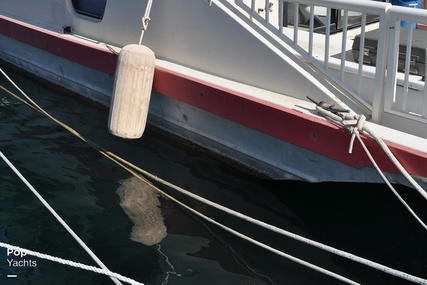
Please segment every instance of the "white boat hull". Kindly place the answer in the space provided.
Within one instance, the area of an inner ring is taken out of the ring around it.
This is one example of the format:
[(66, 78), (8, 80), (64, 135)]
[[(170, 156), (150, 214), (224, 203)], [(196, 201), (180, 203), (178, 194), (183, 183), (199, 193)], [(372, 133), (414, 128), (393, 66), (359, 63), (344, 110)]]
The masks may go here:
[[(324, 82), (323, 75), (317, 74), (306, 66), (293, 54), (281, 47), (281, 55), (270, 50), (265, 51), (265, 44), (255, 40), (253, 36), (225, 14), (201, 1), (193, 0), (195, 6), (161, 2), (154, 8), (150, 30), (143, 42), (155, 50), (157, 58), (155, 79), (150, 106), (149, 123), (174, 134), (261, 174), (276, 179), (301, 179), (313, 182), (332, 181), (367, 182), (381, 182), (380, 178), (360, 147), (355, 147), (353, 154), (348, 154), (349, 134), (315, 114), (315, 105), (302, 99), (309, 95), (319, 98), (326, 97), (332, 87)], [(88, 21), (84, 17), (71, 13), (60, 19), (50, 21), (49, 26), (71, 25), (72, 30), (87, 36), (95, 32), (99, 33), (98, 41), (93, 41), (67, 34), (62, 34), (7, 17), (2, 17), (2, 21), (17, 30), (32, 34), (30, 38), (5, 28), (0, 33), (0, 55), (2, 59), (43, 79), (108, 106), (110, 102), (114, 78), (113, 60), (118, 56), (111, 50), (119, 51), (114, 46), (138, 38), (139, 26), (127, 26), (128, 22), (138, 20), (139, 13), (129, 12), (123, 25), (118, 25), (113, 37), (106, 32), (110, 27), (107, 20), (108, 15), (117, 20), (118, 15), (111, 16), (113, 5), (106, 10), (105, 23), (99, 31), (94, 28), (98, 23)], [(390, 145), (407, 164), (414, 161), (419, 167), (411, 168), (410, 173), (425, 184), (427, 154), (423, 148), (425, 139), (383, 127), (377, 129), (392, 141), (397, 138), (404, 141), (405, 145)], [(369, 144), (387, 175), (393, 182), (407, 184), (402, 176), (385, 156), (372, 139), (367, 138)], [(174, 26), (170, 25), (170, 16), (180, 13), (181, 6), (190, 7), (195, 18), (185, 18)], [(70, 47), (80, 47), (84, 53), (76, 54), (63, 52)], [(10, 4), (11, 14), (20, 12), (21, 6)], [(178, 29), (186, 31), (178, 36), (173, 31)], [(285, 95), (298, 93), (301, 99)], [(193, 31), (194, 22), (199, 23), (197, 31)], [(210, 35), (200, 40), (201, 35)]]

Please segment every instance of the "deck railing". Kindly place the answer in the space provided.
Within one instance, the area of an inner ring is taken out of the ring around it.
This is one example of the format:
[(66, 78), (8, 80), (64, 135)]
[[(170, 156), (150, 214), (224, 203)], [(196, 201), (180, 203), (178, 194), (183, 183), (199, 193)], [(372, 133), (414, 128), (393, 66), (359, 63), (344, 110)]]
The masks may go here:
[[(389, 11), (390, 18), (389, 19), (389, 34), (388, 55), (387, 64), (389, 72), (386, 79), (385, 95), (385, 110), (391, 113), (397, 114), (408, 118), (426, 122), (427, 117), (427, 88), (425, 88), (425, 82), (421, 80), (411, 80), (410, 69), (410, 64), (418, 60), (425, 62), (427, 56), (424, 51), (424, 58), (418, 58), (419, 54), (412, 53), (413, 44), (416, 39), (413, 37), (414, 29), (407, 29), (407, 34), (405, 43), (406, 47), (404, 61), (404, 75), (400, 74), (396, 71), (402, 58), (399, 59), (399, 46), (403, 44), (400, 38), (402, 29), (401, 22), (405, 21), (407, 26), (411, 27), (415, 23), (427, 24), (427, 11), (416, 9), (405, 9), (402, 7), (393, 6)], [(425, 38), (416, 40), (427, 43), (427, 31), (425, 31)], [(427, 74), (427, 66), (420, 65), (424, 67), (423, 74)], [(423, 46), (427, 49), (427, 45)]]
[[(397, 70), (397, 61), (399, 54), (400, 21), (408, 21), (411, 28), (412, 22), (421, 23), (427, 23), (427, 11), (423, 10), (393, 6), (388, 3), (373, 1), (343, 0), (234, 0), (234, 4), (238, 6), (252, 21), (273, 33), (287, 45), (292, 47), (305, 61), (322, 72), (340, 86), (350, 96), (361, 104), (371, 113), (373, 121), (380, 122), (384, 111), (415, 120), (420, 120), (427, 123), (427, 90), (420, 78), (412, 75), (409, 70), (409, 63), (411, 59), (412, 33), (410, 28), (407, 44), (406, 65), (403, 73)], [(365, 33), (371, 26), (367, 19), (375, 17), (377, 21), (378, 36), (377, 53), (374, 67), (364, 64), (364, 58), (367, 48), (365, 44)], [(360, 35), (359, 56), (357, 61), (350, 59), (352, 39), (355, 27), (350, 27), (355, 16), (360, 19), (356, 33)], [(332, 17), (339, 17), (339, 27), (334, 24), (330, 24)], [(423, 97), (419, 98), (420, 94), (414, 95), (414, 89), (424, 90)], [(372, 86), (365, 86), (367, 76), (371, 77)], [(320, 27), (316, 27), (316, 23), (326, 23)], [(331, 30), (339, 30), (334, 34)]]

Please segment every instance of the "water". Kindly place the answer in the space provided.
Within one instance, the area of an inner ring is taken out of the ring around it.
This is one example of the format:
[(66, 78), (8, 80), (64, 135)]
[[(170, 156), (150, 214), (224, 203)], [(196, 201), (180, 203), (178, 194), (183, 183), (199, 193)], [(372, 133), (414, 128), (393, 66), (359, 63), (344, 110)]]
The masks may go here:
[[(74, 230), (111, 270), (146, 284), (339, 284), (343, 283), (262, 249), (236, 237), (190, 213), (166, 198), (159, 197), (160, 209), (167, 235), (157, 244), (147, 245), (131, 240), (133, 222), (120, 205), (120, 198), (116, 191), (126, 182), (130, 182), (133, 176), (50, 120), (0, 90), (0, 149)], [(9, 71), (14, 80), (46, 110), (100, 145), (164, 179), (192, 192), (236, 210), (301, 235), (427, 279), (427, 232), (418, 225), (384, 185), (328, 183), (312, 184), (294, 181), (268, 181), (246, 174), (149, 127), (141, 140), (122, 140), (111, 136), (106, 130), (108, 111), (57, 90), (47, 87), (32, 79)], [(91, 259), (5, 164), (0, 161), (0, 241), (82, 263), (95, 265)], [(167, 187), (159, 185), (163, 190), (221, 222), (273, 247), (364, 284), (411, 284), (402, 280), (256, 227), (182, 196)], [(24, 266), (10, 266), (5, 248), (0, 250), (0, 284), (114, 284), (108, 277), (31, 257), (14, 257), (14, 261), (32, 260)], [(427, 221), (426, 204), (414, 191), (400, 186), (400, 191), (422, 217)], [(2, 77), (0, 84), (10, 87)], [(17, 278), (7, 278), (11, 274), (16, 274)]]

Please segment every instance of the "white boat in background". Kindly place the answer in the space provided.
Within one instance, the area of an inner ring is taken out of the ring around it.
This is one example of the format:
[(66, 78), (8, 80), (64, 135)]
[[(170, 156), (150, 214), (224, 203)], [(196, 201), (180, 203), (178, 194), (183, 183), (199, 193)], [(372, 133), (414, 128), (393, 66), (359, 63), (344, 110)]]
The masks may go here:
[[(152, 0), (149, 27), (143, 17), (150, 0), (47, 0), (29, 1), (1, 0), (0, 5), (0, 59), (60, 86), (108, 106), (111, 101), (118, 55), (124, 46), (138, 43), (141, 33), (141, 20), (144, 25), (143, 44), (156, 54), (153, 88), (150, 101), (148, 123), (203, 147), (269, 177), (276, 179), (301, 179), (313, 182), (327, 181), (378, 182), (382, 180), (361, 145), (355, 140), (351, 154), (349, 148), (352, 135), (349, 131), (357, 126), (363, 129), (362, 118), (367, 117), (365, 127), (382, 139), (406, 171), (420, 183), (426, 186), (427, 178), (427, 91), (423, 77), (426, 72), (425, 55), (413, 54), (425, 31), (405, 28), (400, 25), (427, 24), (427, 11), (373, 1), (345, 0), (233, 0)], [(408, 184), (406, 180), (375, 139), (360, 130), (362, 138), (380, 168), (391, 182)], [(377, 31), (376, 46), (367, 45), (371, 29)], [(401, 44), (406, 50), (398, 52)]]

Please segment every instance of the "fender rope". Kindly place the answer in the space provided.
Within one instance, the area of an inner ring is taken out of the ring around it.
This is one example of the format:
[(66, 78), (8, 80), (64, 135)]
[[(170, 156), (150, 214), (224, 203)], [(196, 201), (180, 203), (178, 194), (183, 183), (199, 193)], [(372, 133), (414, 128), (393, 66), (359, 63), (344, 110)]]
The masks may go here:
[(150, 16), (151, 7), (152, 7), (153, 0), (148, 0), (146, 10), (144, 15), (142, 19), (141, 33), (139, 41), (139, 45), (143, 44), (142, 43), (143, 37), (145, 32), (148, 28), (149, 21), (151, 20), (149, 16)]

